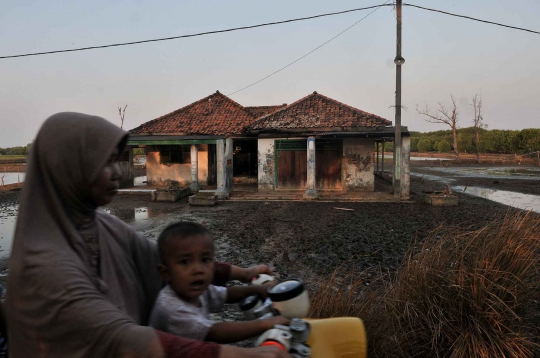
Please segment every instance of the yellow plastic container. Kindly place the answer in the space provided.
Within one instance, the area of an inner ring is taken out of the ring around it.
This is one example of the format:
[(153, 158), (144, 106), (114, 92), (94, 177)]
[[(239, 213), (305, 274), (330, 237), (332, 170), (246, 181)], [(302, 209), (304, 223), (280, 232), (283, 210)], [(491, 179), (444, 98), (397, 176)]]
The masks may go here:
[(367, 339), (364, 324), (360, 319), (352, 317), (337, 317), (339, 318), (317, 319), (304, 319), (311, 324), (311, 333), (307, 342), (311, 348), (311, 358), (363, 358), (367, 357)]

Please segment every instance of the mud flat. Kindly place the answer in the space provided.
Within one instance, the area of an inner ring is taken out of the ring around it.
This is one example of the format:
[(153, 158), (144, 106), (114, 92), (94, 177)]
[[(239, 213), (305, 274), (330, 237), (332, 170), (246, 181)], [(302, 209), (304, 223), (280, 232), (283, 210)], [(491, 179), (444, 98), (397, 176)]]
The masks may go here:
[[(219, 259), (242, 265), (246, 265), (264, 262), (271, 264), (282, 277), (326, 274), (342, 263), (353, 265), (359, 270), (377, 266), (392, 271), (398, 267), (409, 244), (414, 240), (420, 240), (431, 230), (440, 225), (468, 227), (482, 225), (495, 216), (506, 211), (508, 207), (487, 200), (459, 194), (460, 206), (452, 208), (431, 207), (422, 203), (421, 192), (425, 190), (444, 190), (444, 184), (427, 180), (412, 178), (413, 202), (400, 204), (390, 203), (340, 203), (340, 206), (354, 211), (335, 210), (336, 203), (302, 202), (221, 202), (217, 207), (201, 208), (190, 208), (186, 198), (174, 203), (149, 202), (149, 194), (120, 195), (105, 209), (132, 225), (145, 236), (154, 241), (166, 225), (178, 220), (194, 220), (210, 227), (215, 233)], [(0, 197), (0, 214), (5, 217), (17, 215), (13, 208), (17, 205), (19, 192), (1, 192)], [(385, 183), (378, 183), (377, 188), (384, 190), (391, 190)]]
[(540, 196), (540, 168), (532, 166), (517, 166), (485, 167), (481, 166), (473, 167), (448, 167), (444, 168), (425, 165), (411, 168), (411, 172), (417, 179), (421, 178), (444, 182), (453, 186), (463, 186), (489, 188), (491, 189), (515, 192)]
[[(164, 202), (151, 202), (148, 193), (119, 195), (105, 209), (130, 224), (150, 240), (156, 240), (160, 232), (168, 225), (179, 220), (195, 221), (209, 227), (215, 234), (217, 250), (217, 259), (242, 266), (264, 263), (270, 264), (280, 278), (301, 277), (310, 282), (317, 282), (318, 277), (329, 274), (340, 265), (345, 269), (362, 270), (372, 268), (393, 272), (399, 267), (410, 244), (421, 241), (432, 230), (440, 226), (446, 227), (479, 228), (498, 215), (506, 213), (511, 208), (495, 202), (459, 193), (459, 207), (433, 207), (422, 203), (422, 191), (440, 191), (446, 187), (442, 182), (412, 177), (412, 203), (339, 203), (339, 207), (353, 210), (336, 210), (336, 203), (309, 202), (245, 202), (223, 201), (216, 207), (190, 207), (186, 198), (174, 203)], [(0, 230), (7, 231), (9, 218), (15, 218), (20, 192), (16, 191), (0, 191)], [(0, 252), (0, 283), (5, 283), (8, 251)], [(234, 305), (222, 314), (222, 319), (238, 319), (239, 315)], [(378, 178), (376, 185), (377, 190), (390, 191), (390, 186)]]

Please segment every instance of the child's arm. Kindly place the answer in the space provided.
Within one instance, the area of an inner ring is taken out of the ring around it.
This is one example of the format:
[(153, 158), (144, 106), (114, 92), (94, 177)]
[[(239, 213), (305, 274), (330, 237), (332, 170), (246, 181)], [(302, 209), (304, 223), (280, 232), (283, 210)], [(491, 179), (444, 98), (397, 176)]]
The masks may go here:
[(239, 286), (227, 287), (227, 298), (226, 303), (238, 303), (243, 299), (252, 295), (258, 294), (264, 299), (268, 296), (267, 292), (268, 288), (275, 284), (273, 281), (272, 283), (261, 285)]
[(244, 340), (261, 334), (270, 329), (276, 324), (289, 325), (289, 320), (282, 316), (279, 316), (268, 319), (239, 322), (219, 322), (212, 325), (205, 339), (206, 341), (210, 341), (218, 343), (232, 343)]

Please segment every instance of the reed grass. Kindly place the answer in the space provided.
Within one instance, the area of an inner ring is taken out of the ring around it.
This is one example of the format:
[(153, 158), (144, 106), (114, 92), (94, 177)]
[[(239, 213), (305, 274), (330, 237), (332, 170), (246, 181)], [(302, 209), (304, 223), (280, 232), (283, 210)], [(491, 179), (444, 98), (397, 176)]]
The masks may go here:
[(338, 270), (321, 282), (311, 301), (310, 317), (357, 316), (365, 322), (368, 337), (370, 357), (445, 357), (452, 358), (517, 357), (522, 358), (539, 356), (540, 314), (540, 219), (538, 215), (512, 212), (495, 220), (480, 230), (467, 230), (442, 227), (432, 232), (420, 245), (411, 247), (404, 260), (403, 266), (392, 276), (380, 273), (366, 286), (366, 272), (356, 274), (352, 271), (344, 274)]

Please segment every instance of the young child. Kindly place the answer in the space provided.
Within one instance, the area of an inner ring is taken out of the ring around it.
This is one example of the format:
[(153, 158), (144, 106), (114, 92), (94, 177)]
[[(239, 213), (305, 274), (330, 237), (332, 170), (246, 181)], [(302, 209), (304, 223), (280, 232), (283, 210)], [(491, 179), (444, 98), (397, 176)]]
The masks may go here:
[(187, 222), (178, 222), (167, 227), (160, 235), (158, 241), (158, 246), (161, 259), (161, 263), (158, 268), (168, 285), (162, 289), (158, 296), (150, 317), (150, 325), (159, 330), (193, 339), (211, 341), (221, 343), (231, 343), (247, 339), (261, 334), (276, 324), (288, 324), (289, 320), (281, 316), (273, 317), (269, 319), (237, 322), (215, 322), (209, 319), (209, 313), (219, 312), (222, 308), (224, 303), (236, 303), (244, 298), (257, 293), (265, 298), (269, 285), (234, 287), (219, 287), (212, 285), (214, 269), (214, 244), (211, 232), (203, 226), (195, 223)]

